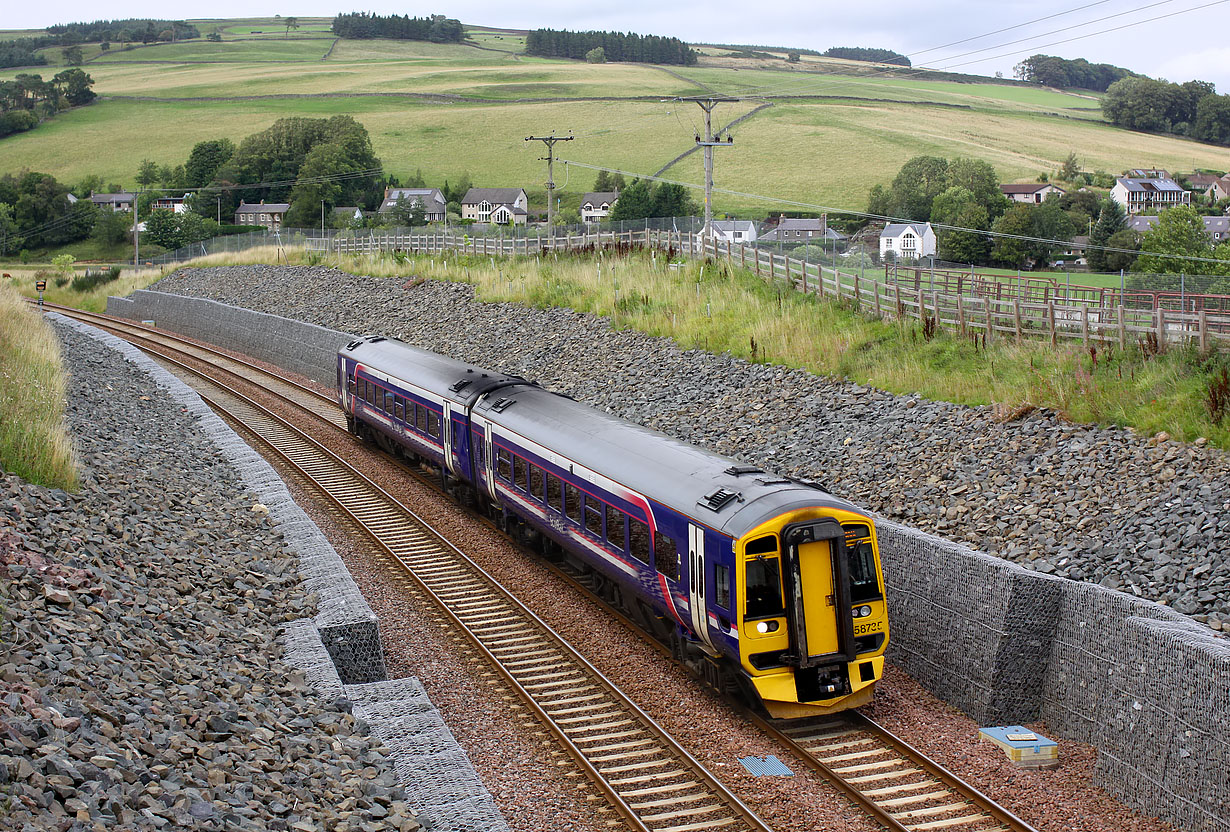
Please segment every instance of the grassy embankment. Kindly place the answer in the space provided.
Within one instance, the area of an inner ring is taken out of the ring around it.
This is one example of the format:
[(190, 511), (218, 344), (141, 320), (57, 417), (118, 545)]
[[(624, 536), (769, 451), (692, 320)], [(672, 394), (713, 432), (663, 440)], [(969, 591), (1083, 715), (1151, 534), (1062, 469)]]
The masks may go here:
[(0, 470), (18, 475), (24, 480), (49, 487), (75, 490), (77, 486), (76, 464), (70, 439), (64, 428), (65, 384), (58, 342), (52, 330), (11, 286), (0, 283)]
[[(1161, 356), (1146, 357), (1139, 349), (1099, 348), (1096, 359), (1079, 344), (1051, 346), (1046, 341), (998, 342), (989, 347), (943, 332), (927, 341), (916, 322), (888, 323), (814, 296), (805, 297), (782, 283), (769, 283), (744, 270), (726, 268), (689, 263), (678, 270), (668, 269), (661, 253), (616, 257), (520, 258), (442, 257), (329, 257), (326, 262), (352, 273), (377, 277), (416, 276), (473, 283), (480, 301), (563, 307), (610, 317), (614, 326), (672, 338), (682, 346), (807, 369), (814, 373), (845, 378), (901, 394), (916, 392), (926, 397), (971, 405), (997, 405), (1007, 414), (1028, 406), (1053, 408), (1074, 422), (1130, 426), (1146, 436), (1162, 431), (1187, 442), (1206, 436), (1216, 446), (1230, 449), (1230, 421), (1214, 425), (1205, 403), (1211, 373), (1228, 363), (1224, 357), (1203, 357), (1179, 347)], [(191, 262), (199, 266), (276, 262), (276, 249), (255, 249), (239, 254), (214, 255)], [(102, 294), (119, 294), (134, 287), (127, 277)], [(309, 262), (304, 252), (290, 252), (291, 263)]]

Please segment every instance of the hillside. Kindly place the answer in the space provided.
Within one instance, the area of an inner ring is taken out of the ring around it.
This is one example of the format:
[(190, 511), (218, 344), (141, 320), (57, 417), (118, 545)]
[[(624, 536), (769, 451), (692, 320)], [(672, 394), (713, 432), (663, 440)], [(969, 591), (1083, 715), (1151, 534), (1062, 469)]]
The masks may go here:
[[(476, 185), (540, 187), (545, 174), (538, 149), (524, 143), (525, 135), (573, 131), (579, 140), (560, 150), (564, 159), (651, 174), (691, 146), (703, 123), (698, 107), (671, 98), (710, 92), (763, 97), (717, 107), (714, 123), (725, 124), (768, 100), (774, 103), (734, 129), (735, 145), (717, 151), (716, 180), (720, 187), (837, 207), (863, 208), (870, 185), (889, 182), (904, 161), (919, 153), (983, 158), (995, 165), (1003, 181), (1026, 180), (1054, 170), (1075, 149), (1085, 169), (1115, 171), (1144, 164), (1181, 170), (1224, 167), (1225, 150), (1169, 137), (1131, 133), (1104, 123), (1095, 97), (985, 80), (984, 84), (924, 79), (899, 68), (891, 76), (870, 65), (804, 55), (796, 65), (779, 59), (731, 57), (729, 48), (705, 47), (698, 67), (668, 68), (637, 64), (592, 64), (525, 57), (523, 32), (467, 27), (468, 41), (463, 45), (396, 41), (335, 39), (325, 18), (300, 18), (298, 29), (288, 33), (281, 18), (192, 21), (205, 36), (216, 31), (222, 42), (197, 40), (103, 51), (96, 44), (83, 47), (100, 101), (60, 115), (34, 130), (0, 140), (0, 171), (44, 170), (69, 183), (91, 174), (130, 185), (143, 157), (168, 165), (181, 164), (196, 141), (224, 136), (237, 140), (286, 116), (352, 115), (366, 126), (388, 171), (403, 177), (420, 168), (433, 184), (468, 173)], [(593, 170), (557, 168), (557, 181), (565, 191), (582, 192), (593, 183)], [(763, 213), (772, 205), (748, 197), (717, 196), (717, 209)], [(702, 181), (699, 154), (692, 154), (666, 175), (690, 182)], [(34, 69), (48, 77), (58, 69), (51, 66)]]

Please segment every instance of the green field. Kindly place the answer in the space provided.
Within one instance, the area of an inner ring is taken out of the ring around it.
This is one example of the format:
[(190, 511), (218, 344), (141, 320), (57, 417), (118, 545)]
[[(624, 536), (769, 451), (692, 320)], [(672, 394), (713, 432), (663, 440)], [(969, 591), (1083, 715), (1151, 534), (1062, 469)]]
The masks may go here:
[[(870, 186), (889, 182), (903, 162), (918, 154), (977, 157), (993, 163), (1004, 182), (1036, 180), (1074, 151), (1084, 169), (1114, 172), (1145, 165), (1184, 171), (1199, 167), (1225, 169), (1226, 150), (1176, 138), (1121, 131), (1102, 121), (1095, 97), (1008, 84), (922, 80), (898, 69), (894, 78), (871, 66), (806, 56), (795, 66), (776, 59), (702, 58), (702, 66), (682, 68), (540, 59), (523, 56), (524, 34), (469, 26), (465, 45), (378, 40), (337, 40), (326, 34), (330, 18), (300, 18), (301, 28), (288, 37), (279, 18), (193, 21), (203, 33), (219, 32), (222, 43), (197, 40), (99, 52), (97, 44), (83, 44), (99, 102), (61, 115), (32, 131), (0, 139), (0, 171), (43, 170), (71, 183), (91, 173), (130, 185), (142, 158), (172, 165), (182, 163), (195, 142), (225, 136), (237, 141), (283, 117), (350, 114), (365, 125), (388, 172), (404, 177), (420, 169), (433, 185), (467, 172), (476, 185), (539, 188), (546, 171), (524, 136), (572, 130), (579, 140), (556, 149), (564, 160), (651, 174), (691, 147), (704, 122), (698, 106), (671, 99), (711, 91), (762, 96), (716, 107), (715, 125), (724, 124), (768, 100), (774, 105), (734, 128), (735, 144), (716, 150), (715, 180), (719, 188), (833, 208), (863, 208)], [(718, 193), (715, 209), (760, 216), (783, 205), (755, 198)], [(570, 195), (590, 188), (595, 172), (575, 167), (557, 168), (557, 180)], [(695, 153), (670, 169), (667, 177), (691, 183), (702, 182), (701, 157)]]

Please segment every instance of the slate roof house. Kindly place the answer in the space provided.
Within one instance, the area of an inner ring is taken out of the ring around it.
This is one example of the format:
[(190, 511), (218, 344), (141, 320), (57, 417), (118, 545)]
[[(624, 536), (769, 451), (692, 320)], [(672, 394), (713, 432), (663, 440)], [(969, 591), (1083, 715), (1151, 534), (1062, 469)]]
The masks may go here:
[(285, 215), (289, 209), (289, 204), (283, 203), (265, 203), (262, 199), (260, 203), (249, 204), (241, 201), (234, 214), (234, 222), (238, 225), (260, 225), (271, 231), (281, 230)]
[(461, 203), (463, 219), (471, 219), (481, 223), (525, 225), (528, 218), (528, 198), (523, 188), (470, 188)]
[(1206, 192), (1206, 196), (1211, 200), (1218, 201), (1223, 199), (1230, 198), (1230, 174), (1229, 174), (1218, 179), (1211, 184)]
[(128, 192), (114, 193), (97, 193), (91, 192), (89, 199), (96, 207), (113, 211), (132, 211), (136, 200), (136, 194)]
[[(710, 225), (711, 239), (717, 242), (748, 243), (754, 242), (758, 239), (756, 226), (754, 222), (746, 220), (713, 220)], [(706, 242), (709, 238), (704, 228), (696, 236), (697, 241), (701, 243)]]
[[(1202, 216), (1205, 233), (1209, 236), (1211, 244), (1216, 246), (1230, 239), (1230, 217), (1224, 216)], [(1128, 218), (1127, 227), (1139, 234), (1145, 233), (1158, 223), (1159, 217), (1155, 215), (1137, 215)]]
[(930, 223), (889, 223), (879, 236), (881, 258), (891, 254), (898, 259), (913, 259), (930, 256), (936, 254), (936, 236)]
[(825, 220), (817, 218), (782, 218), (774, 226), (762, 228), (758, 238), (760, 242), (804, 243), (815, 242), (825, 244), (833, 244), (846, 241), (848, 237), (828, 227)]
[(591, 192), (584, 195), (581, 202), (580, 211), (582, 222), (588, 224), (600, 222), (608, 218), (619, 198), (618, 192)]
[(1015, 202), (1042, 204), (1050, 194), (1063, 195), (1067, 192), (1063, 189), (1048, 183), (1031, 183), (1027, 184), (1009, 184), (1000, 186), (1001, 191), (1006, 197)]
[(1169, 178), (1118, 178), (1110, 194), (1111, 198), (1124, 207), (1128, 216), (1165, 208), (1181, 204), (1190, 204), (1191, 194)]
[(435, 188), (386, 188), (384, 198), (378, 210), (379, 214), (386, 215), (402, 201), (409, 201), (410, 205), (416, 202), (422, 204), (427, 222), (442, 222), (446, 219), (447, 203), (441, 191)]

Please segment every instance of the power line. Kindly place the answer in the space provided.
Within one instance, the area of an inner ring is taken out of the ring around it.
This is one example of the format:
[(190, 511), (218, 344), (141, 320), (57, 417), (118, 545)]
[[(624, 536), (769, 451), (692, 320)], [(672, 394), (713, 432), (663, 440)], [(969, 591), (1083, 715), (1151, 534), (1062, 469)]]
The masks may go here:
[(553, 220), (554, 216), (553, 193), (554, 189), (553, 170), (553, 147), (558, 142), (575, 140), (572, 135), (558, 137), (553, 133), (548, 136), (529, 136), (525, 138), (525, 142), (534, 141), (542, 141), (547, 148), (548, 156), (540, 159), (547, 162), (548, 175), (546, 184), (547, 198), (547, 221), (549, 234), (554, 235), (554, 225)]
[[(912, 223), (908, 219), (875, 214), (868, 212), (820, 205), (777, 197), (767, 196), (718, 187), (714, 187), (713, 191), (729, 195), (769, 202), (816, 211), (854, 216), (894, 223)], [(965, 232), (987, 236), (1060, 246), (1070, 245), (1070, 241), (978, 229), (933, 222), (932, 227), (944, 230)], [(692, 183), (679, 181), (657, 176), (598, 166), (567, 160), (560, 160), (563, 164), (624, 175), (630, 177), (677, 185), (700, 190), (702, 186)], [(1226, 263), (1224, 259), (1182, 255), (1161, 255), (1171, 259), (1198, 262)], [(1141, 254), (1139, 250), (1087, 244), (1086, 248), (1112, 253)]]

